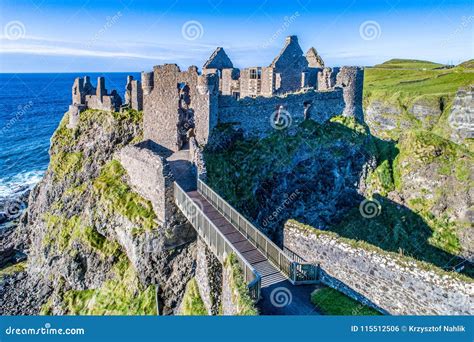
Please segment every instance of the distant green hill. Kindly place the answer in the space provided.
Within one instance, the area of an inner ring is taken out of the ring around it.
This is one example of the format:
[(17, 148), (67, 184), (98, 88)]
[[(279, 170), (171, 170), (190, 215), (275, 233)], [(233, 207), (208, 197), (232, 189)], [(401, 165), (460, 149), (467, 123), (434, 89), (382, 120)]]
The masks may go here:
[(405, 59), (392, 59), (383, 63), (375, 65), (374, 68), (397, 69), (433, 69), (440, 68), (444, 66), (443, 64), (436, 63), (428, 61), (419, 60)]
[(469, 60), (459, 64), (458, 66), (463, 68), (472, 69), (474, 68), (474, 59), (471, 59)]

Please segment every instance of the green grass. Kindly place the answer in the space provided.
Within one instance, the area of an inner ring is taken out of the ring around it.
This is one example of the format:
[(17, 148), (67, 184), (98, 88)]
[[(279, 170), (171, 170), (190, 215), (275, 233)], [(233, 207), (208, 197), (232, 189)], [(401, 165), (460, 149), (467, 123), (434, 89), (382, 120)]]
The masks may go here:
[[(124, 254), (122, 255), (112, 270), (114, 274), (113, 278), (104, 282), (101, 287), (97, 289), (79, 290), (70, 290), (65, 292), (63, 296), (63, 300), (66, 309), (69, 314), (78, 315), (156, 315), (155, 286), (152, 285), (145, 287), (141, 285), (135, 270)], [(44, 307), (42, 313), (48, 313), (48, 308)]]
[(44, 219), (47, 229), (43, 239), (43, 244), (46, 246), (54, 246), (61, 253), (75, 251), (74, 242), (80, 242), (94, 251), (105, 257), (109, 256), (116, 255), (120, 248), (119, 243), (107, 239), (90, 226), (89, 226), (78, 216), (72, 216), (70, 219), (63, 216), (46, 213)]
[(324, 315), (359, 315), (363, 316), (380, 315), (382, 314), (372, 308), (362, 304), (338, 291), (331, 288), (322, 288), (314, 291), (311, 295), (311, 301)]
[(111, 213), (116, 211), (127, 218), (132, 222), (138, 226), (136, 233), (156, 228), (158, 226), (157, 219), (150, 202), (136, 193), (124, 182), (123, 177), (127, 174), (125, 170), (118, 161), (114, 160), (104, 166), (101, 171), (99, 176), (93, 181), (93, 192), (99, 199), (103, 203), (105, 208)]
[[(402, 111), (400, 115), (395, 115), (380, 113), (381, 116), (388, 116), (397, 122), (398, 127), (390, 131), (386, 131), (379, 133), (385, 138), (398, 139), (399, 135), (405, 130), (404, 126), (408, 125), (413, 128), (425, 127), (443, 137), (449, 138), (451, 130), (448, 120), (450, 110), (456, 91), (460, 88), (474, 84), (474, 73), (462, 66), (446, 69), (438, 69), (441, 65), (425, 61), (405, 60), (392, 60), (371, 68), (366, 68), (364, 74), (364, 107), (368, 107), (372, 103), (376, 101)], [(419, 120), (410, 113), (414, 104), (422, 104), (431, 108), (434, 113), (441, 111), (440, 117), (432, 116)]]
[(67, 177), (71, 178), (74, 177), (76, 172), (80, 171), (82, 167), (83, 157), (82, 152), (74, 152), (70, 153), (61, 151), (56, 153), (51, 156), (50, 165), (50, 169), (54, 172), (54, 176), (56, 180), (63, 179)]
[(5, 276), (9, 276), (14, 274), (17, 273), (25, 271), (27, 266), (26, 261), (24, 261), (12, 265), (8, 265), (0, 269), (0, 279), (1, 279)]
[(182, 310), (181, 315), (197, 315), (199, 316), (208, 315), (208, 312), (202, 299), (200, 295), (197, 283), (195, 278), (192, 278), (187, 284), (185, 292), (183, 299)]
[(400, 69), (433, 69), (443, 67), (443, 64), (435, 63), (428, 61), (419, 60), (401, 59), (392, 59), (385, 62), (374, 66), (374, 68)]
[(236, 256), (232, 252), (227, 258), (224, 264), (224, 266), (230, 273), (229, 285), (232, 291), (232, 300), (233, 304), (237, 306), (237, 315), (242, 315), (249, 316), (258, 315), (258, 311), (253, 300), (250, 296), (247, 284), (244, 278), (243, 272), (237, 260)]

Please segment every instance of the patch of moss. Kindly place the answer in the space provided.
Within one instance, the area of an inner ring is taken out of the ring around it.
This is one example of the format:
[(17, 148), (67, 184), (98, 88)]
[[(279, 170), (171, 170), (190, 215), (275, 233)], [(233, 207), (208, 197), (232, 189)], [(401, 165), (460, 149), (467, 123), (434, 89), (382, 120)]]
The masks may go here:
[(143, 287), (140, 283), (135, 270), (124, 254), (114, 266), (113, 271), (114, 275), (112, 279), (105, 281), (100, 288), (79, 291), (75, 290), (66, 291), (63, 296), (66, 309), (69, 314), (80, 315), (156, 315), (157, 313), (154, 285)]
[(232, 291), (232, 301), (237, 308), (237, 315), (258, 315), (258, 311), (256, 307), (254, 302), (250, 296), (248, 286), (245, 281), (242, 269), (241, 268), (235, 255), (236, 254), (231, 253), (224, 262), (224, 266), (230, 273), (229, 285)]
[(83, 156), (82, 152), (74, 152), (70, 153), (61, 151), (56, 153), (52, 154), (50, 162), (50, 169), (54, 172), (55, 180), (63, 179), (67, 177), (71, 177), (82, 168)]
[(0, 279), (1, 279), (5, 276), (9, 276), (14, 274), (17, 273), (25, 271), (27, 266), (26, 261), (24, 261), (12, 265), (8, 265), (0, 269)]
[(185, 292), (183, 299), (182, 310), (181, 315), (197, 315), (199, 316), (208, 315), (208, 312), (202, 299), (200, 295), (197, 283), (195, 278), (192, 278), (187, 284)]
[(328, 288), (316, 289), (311, 295), (311, 301), (324, 315), (352, 315), (361, 316), (382, 315), (377, 310), (362, 304), (338, 291), (327, 287)]
[(126, 217), (137, 226), (136, 232), (138, 233), (142, 231), (154, 229), (158, 226), (157, 219), (152, 207), (151, 203), (136, 193), (127, 185), (123, 179), (126, 173), (125, 169), (121, 165), (118, 161), (112, 160), (101, 169), (100, 174), (93, 182), (93, 192), (99, 199), (103, 203), (105, 208), (111, 213), (115, 211)]
[(73, 243), (76, 241), (82, 243), (101, 255), (106, 256), (114, 255), (121, 249), (117, 242), (109, 240), (96, 231), (95, 229), (85, 224), (79, 216), (73, 216), (69, 218), (57, 215), (53, 215), (48, 213), (44, 215), (44, 220), (47, 227), (47, 232), (44, 237), (43, 242), (44, 246), (54, 246), (60, 252), (70, 251), (73, 247)]

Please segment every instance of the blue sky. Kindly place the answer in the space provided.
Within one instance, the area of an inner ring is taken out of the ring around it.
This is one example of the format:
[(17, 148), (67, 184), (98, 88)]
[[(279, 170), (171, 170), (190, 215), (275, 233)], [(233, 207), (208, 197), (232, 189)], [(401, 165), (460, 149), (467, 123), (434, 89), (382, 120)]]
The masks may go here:
[(368, 1), (346, 0), (319, 1), (311, 0), (282, 1), (166, 0), (147, 1), (133, 0), (110, 1), (92, 0), (2, 0), (0, 7), (0, 72), (142, 71), (151, 69), (154, 64), (177, 63), (184, 68), (193, 64), (201, 66), (216, 46), (223, 46), (236, 66), (268, 65), (280, 49), (286, 35), (297, 35), (304, 51), (314, 45), (328, 66), (345, 65), (371, 65), (393, 58), (411, 58), (431, 60), (442, 63), (457, 63), (474, 57), (473, 32), (474, 16), (473, 1), (422, 1), (390, 0)]

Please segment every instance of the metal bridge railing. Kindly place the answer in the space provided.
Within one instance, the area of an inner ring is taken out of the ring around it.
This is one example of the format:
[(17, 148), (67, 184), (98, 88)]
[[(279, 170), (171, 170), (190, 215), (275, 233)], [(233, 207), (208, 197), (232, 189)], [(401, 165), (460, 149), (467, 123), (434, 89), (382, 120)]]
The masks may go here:
[(180, 186), (175, 181), (174, 186), (174, 195), (176, 204), (197, 231), (199, 235), (213, 252), (219, 260), (223, 263), (229, 254), (234, 253), (244, 274), (244, 278), (248, 285), (250, 296), (256, 301), (260, 300), (261, 284), (261, 276), (245, 258), (240, 253), (210, 220), (203, 212), (201, 208), (196, 204)]
[(271, 262), (284, 274), (286, 275), (293, 284), (300, 284), (317, 282), (319, 274), (317, 265), (307, 263), (302, 260), (296, 260), (286, 253), (258, 229), (214, 191), (202, 181), (198, 179), (197, 190), (204, 197), (226, 218)]

